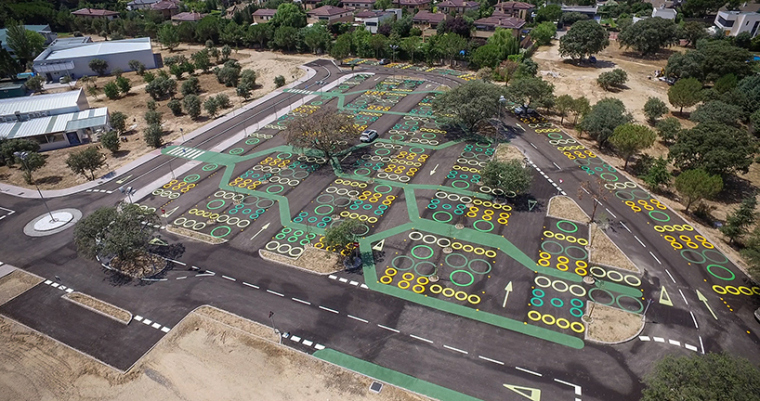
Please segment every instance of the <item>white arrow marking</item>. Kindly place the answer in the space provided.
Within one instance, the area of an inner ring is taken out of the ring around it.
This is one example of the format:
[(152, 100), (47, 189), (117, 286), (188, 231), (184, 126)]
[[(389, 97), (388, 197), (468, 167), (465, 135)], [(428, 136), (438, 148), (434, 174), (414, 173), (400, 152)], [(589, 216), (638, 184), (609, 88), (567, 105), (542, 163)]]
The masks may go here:
[(256, 237), (262, 232), (267, 229), (270, 225), (270, 223), (268, 223), (261, 227), (261, 228), (258, 232), (251, 237), (251, 241), (252, 240)]
[(437, 167), (440, 165), (438, 164), (433, 168), (434, 169), (430, 171), (430, 175), (434, 175), (437, 171)]
[(503, 304), (503, 307), (506, 307), (507, 302), (509, 295), (513, 290), (512, 282), (510, 281), (505, 288), (505, 292), (506, 292)]

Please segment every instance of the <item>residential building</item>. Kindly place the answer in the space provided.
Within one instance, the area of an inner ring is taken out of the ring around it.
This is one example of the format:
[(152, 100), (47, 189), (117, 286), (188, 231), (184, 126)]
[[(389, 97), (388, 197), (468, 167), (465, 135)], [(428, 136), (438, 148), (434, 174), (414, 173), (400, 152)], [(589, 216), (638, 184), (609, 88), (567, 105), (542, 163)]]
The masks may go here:
[(269, 22), (273, 18), (276, 13), (277, 9), (258, 9), (252, 14), (254, 23), (264, 23)]
[(352, 11), (344, 8), (327, 5), (307, 11), (307, 24), (314, 24), (320, 22), (324, 22), (331, 24), (346, 22), (353, 22), (353, 15)]
[(106, 108), (90, 109), (83, 90), (20, 98), (0, 99), (0, 139), (17, 139), (22, 138), (37, 141), (40, 145), (40, 150), (50, 150), (89, 142), (98, 138), (100, 134), (110, 129), (108, 112)]
[(89, 62), (93, 59), (102, 59), (108, 63), (107, 73), (116, 68), (126, 71), (131, 71), (128, 61), (135, 60), (140, 62), (148, 69), (154, 69), (162, 65), (160, 54), (153, 54), (150, 37), (132, 39), (86, 43), (75, 46), (62, 48), (56, 46), (52, 46), (46, 49), (34, 60), (33, 69), (36, 73), (45, 76), (48, 81), (56, 81), (61, 77), (68, 75), (75, 79), (85, 75), (91, 75), (96, 74), (89, 68)]
[(534, 5), (528, 3), (511, 1), (505, 2), (500, 2), (493, 8), (499, 11), (505, 15), (511, 17), (518, 18), (526, 21), (531, 14), (533, 9), (535, 9)]
[(112, 20), (119, 17), (119, 12), (102, 9), (87, 8), (83, 8), (73, 12), (72, 11), (72, 15), (81, 17), (90, 18), (104, 18), (110, 20)]
[(134, 0), (127, 3), (126, 9), (131, 11), (135, 10), (146, 9), (150, 9), (150, 5), (157, 3), (162, 0)]
[(499, 13), (491, 16), (491, 17), (479, 19), (474, 21), (475, 31), (473, 37), (477, 38), (486, 39), (493, 35), (496, 28), (501, 28), (511, 30), (514, 36), (519, 38), (521, 29), (526, 23), (526, 21), (521, 19), (509, 16)]
[(575, 12), (587, 15), (591, 19), (600, 19), (597, 17), (598, 5), (590, 6), (567, 6), (563, 4), (561, 7), (562, 13), (566, 13)]
[(174, 25), (178, 24), (185, 21), (192, 22), (196, 22), (200, 20), (208, 14), (203, 14), (196, 12), (182, 12), (171, 16), (171, 20)]
[(179, 6), (180, 2), (176, 0), (162, 0), (158, 2), (151, 5), (150, 8), (152, 10), (161, 13), (164, 18), (168, 19), (175, 15), (179, 12)]
[(301, 3), (304, 9), (308, 11), (309, 10), (315, 9), (317, 4), (322, 2), (322, 0), (301, 0)]
[(369, 10), (373, 9), (376, 0), (344, 0), (340, 3), (343, 8), (358, 10)]
[(664, 6), (661, 8), (657, 9), (653, 9), (652, 14), (652, 18), (656, 18), (657, 17), (665, 19), (674, 20), (675, 20), (677, 16), (677, 12), (675, 9), (669, 8), (664, 8)]
[[(52, 42), (57, 38), (57, 34), (51, 31), (50, 25), (24, 25), (25, 29), (41, 34), (45, 39), (45, 45), (48, 45)], [(1, 47), (13, 55), (13, 51), (8, 44), (7, 35), (7, 29), (3, 28), (5, 29), (0, 29), (0, 43)]]
[(373, 34), (377, 33), (378, 27), (384, 23), (391, 23), (395, 21), (396, 15), (393, 11), (388, 10), (384, 11), (376, 10), (363, 10), (365, 11), (360, 11), (354, 14), (354, 22), (363, 24), (368, 31)]
[(736, 36), (741, 33), (748, 32), (753, 38), (760, 33), (760, 13), (756, 12), (738, 11), (719, 11), (716, 16), (714, 22), (715, 26), (721, 30), (724, 31), (727, 36)]
[(435, 35), (437, 31), (438, 24), (442, 23), (447, 19), (448, 15), (443, 13), (432, 13), (426, 10), (419, 11), (412, 19), (413, 26), (421, 30), (423, 38)]
[(446, 0), (436, 4), (439, 11), (447, 14), (453, 12), (458, 14), (463, 13), (470, 10), (476, 10), (480, 7), (480, 3), (474, 1), (458, 0)]
[(229, 7), (225, 10), (225, 14), (224, 18), (228, 19), (232, 19), (236, 13), (241, 12), (241, 13), (245, 11), (249, 4), (245, 3), (238, 3), (240, 4), (235, 4)]
[(431, 5), (431, 0), (393, 0), (393, 5), (400, 8), (405, 9), (409, 9), (426, 10), (430, 9)]

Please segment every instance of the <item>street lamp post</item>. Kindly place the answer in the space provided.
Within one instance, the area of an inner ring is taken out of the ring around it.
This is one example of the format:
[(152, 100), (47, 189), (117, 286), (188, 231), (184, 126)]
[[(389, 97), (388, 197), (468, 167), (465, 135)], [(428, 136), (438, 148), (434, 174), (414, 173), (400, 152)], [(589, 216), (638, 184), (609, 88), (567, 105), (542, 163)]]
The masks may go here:
[(501, 123), (501, 112), (503, 107), (506, 102), (506, 99), (502, 94), (499, 99), (499, 120)]
[[(26, 160), (29, 155), (29, 153), (25, 151), (21, 152), (13, 152), (14, 156), (19, 158), (27, 171), (31, 174), (28, 166)], [(39, 187), (35, 180), (34, 184), (42, 200), (45, 207), (51, 218), (50, 223), (59, 221), (53, 216)]]
[(185, 136), (184, 138), (183, 128), (180, 127), (180, 130), (182, 138), (183, 144), (185, 141)]
[(279, 329), (278, 331), (275, 327), (274, 318), (273, 320), (274, 313), (275, 312), (271, 311), (269, 312), (269, 316), (271, 323), (272, 328), (274, 333), (278, 336), (280, 344), (282, 343), (282, 337), (280, 334)]
[(125, 187), (120, 187), (119, 190), (120, 192), (125, 194), (127, 195), (130, 202), (130, 203), (134, 203), (131, 197), (131, 195), (135, 193), (135, 191), (132, 187), (128, 187), (124, 188)]

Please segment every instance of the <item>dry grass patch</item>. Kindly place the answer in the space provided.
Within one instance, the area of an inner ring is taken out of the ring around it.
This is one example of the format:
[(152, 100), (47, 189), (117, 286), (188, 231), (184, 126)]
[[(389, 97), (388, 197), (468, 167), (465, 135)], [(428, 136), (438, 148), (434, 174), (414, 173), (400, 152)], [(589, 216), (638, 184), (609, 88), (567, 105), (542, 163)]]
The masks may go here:
[(512, 160), (517, 160), (522, 162), (525, 156), (516, 146), (509, 144), (505, 144), (503, 143), (498, 145), (496, 149), (494, 154), (496, 161), (501, 162), (506, 162)]
[(585, 224), (591, 219), (577, 204), (574, 200), (566, 196), (559, 196), (559, 195), (550, 199), (547, 212), (547, 216), (556, 218), (563, 219)]
[(587, 338), (594, 341), (606, 343), (616, 343), (630, 339), (638, 334), (644, 326), (644, 320), (643, 316), (624, 311), (620, 309), (591, 302), (588, 302), (587, 308), (592, 309), (591, 316), (592, 321), (587, 326)]
[(127, 325), (132, 319), (132, 314), (128, 311), (111, 304), (85, 294), (78, 292), (64, 294), (64, 298), (65, 298), (86, 308), (102, 314)]
[(209, 318), (233, 328), (237, 329), (269, 341), (275, 342), (279, 342), (279, 336), (274, 333), (273, 329), (269, 326), (264, 325), (209, 305), (204, 305), (194, 310), (193, 313)]
[(113, 258), (110, 263), (110, 267), (124, 274), (134, 278), (139, 278), (153, 275), (163, 270), (167, 265), (167, 261), (163, 258), (153, 254), (146, 253), (123, 261), (116, 257)]
[(202, 233), (192, 230), (170, 224), (165, 227), (167, 231), (178, 235), (210, 244), (220, 244), (228, 241), (227, 240)]
[(259, 250), (260, 255), (264, 258), (269, 260), (321, 274), (333, 273), (341, 269), (339, 263), (340, 261), (339, 254), (312, 247), (307, 246), (302, 254), (297, 258), (290, 258), (278, 253), (271, 252), (266, 250)]
[(37, 285), (44, 280), (39, 277), (17, 269), (0, 279), (0, 306)]
[(635, 272), (639, 272), (639, 270), (632, 262), (594, 222), (589, 226), (589, 263), (594, 264), (618, 268)]

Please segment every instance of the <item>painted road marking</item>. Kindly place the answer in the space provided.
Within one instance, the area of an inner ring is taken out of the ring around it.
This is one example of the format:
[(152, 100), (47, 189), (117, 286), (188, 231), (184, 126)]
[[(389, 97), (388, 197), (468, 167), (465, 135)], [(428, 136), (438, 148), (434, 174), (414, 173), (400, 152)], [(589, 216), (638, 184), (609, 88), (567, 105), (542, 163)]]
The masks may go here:
[(537, 148), (534, 144), (529, 142), (529, 144), (533, 147), (535, 148), (533, 149), (537, 149)]
[(59, 286), (59, 284), (57, 283), (52, 283), (51, 286), (54, 287), (54, 288)]
[(680, 347), (680, 342), (675, 340), (669, 339), (668, 341), (671, 345), (675, 345)]
[(679, 289), (679, 292), (684, 300), (687, 306), (689, 305), (688, 301), (681, 289)]
[(590, 194), (590, 192), (584, 188), (582, 186), (581, 189), (588, 194)]
[(639, 336), (639, 339), (642, 341), (646, 341), (646, 342), (650, 341), (650, 337), (646, 336)]
[(638, 237), (634, 235), (634, 237), (642, 246), (646, 248), (646, 246)]
[(300, 342), (301, 338), (297, 336), (294, 335), (290, 337), (290, 340), (296, 342)]
[(320, 344), (316, 344), (314, 347), (315, 349), (320, 350), (324, 349), (325, 347), (325, 346)]
[(561, 167), (554, 162), (552, 162), (555, 167), (559, 170), (561, 171), (562, 170)]
[(331, 275), (327, 277), (329, 277), (329, 278), (334, 280), (337, 279), (337, 276), (333, 275)]
[(236, 281), (236, 279), (225, 275), (222, 275), (221, 277), (228, 280), (232, 281)]
[[(409, 336), (415, 339), (426, 342), (431, 344), (435, 343), (434, 342), (428, 339), (424, 338), (414, 335), (410, 334)], [(446, 347), (445, 344), (444, 347)]]
[(73, 289), (69, 288), (65, 290), (67, 291), (65, 292), (69, 293), (73, 292)]
[(695, 346), (687, 344), (685, 344), (684, 347), (695, 352), (698, 352), (698, 348)]
[(267, 289), (266, 291), (269, 293), (282, 297), (284, 297), (284, 295), (280, 293)]
[(515, 369), (530, 374), (540, 377), (544, 376), (543, 375), (537, 372), (532, 371), (524, 368), (518, 367), (516, 365)]
[(150, 325), (152, 322), (152, 320), (147, 319), (143, 319), (142, 323), (144, 323), (146, 325)]
[(450, 347), (450, 346), (444, 344), (443, 347), (453, 351), (458, 352), (464, 354), (468, 354), (468, 352), (454, 347)]
[(359, 286), (364, 289), (368, 289), (368, 286), (365, 286), (367, 285), (363, 283)]
[(556, 379), (553, 380), (559, 383), (567, 385), (575, 388), (575, 393), (577, 396), (581, 396), (582, 395), (581, 386), (577, 385), (564, 381), (554, 378)]
[(666, 272), (670, 278), (673, 282), (674, 283), (676, 283), (675, 279), (673, 277), (669, 271), (668, 269), (665, 269)]
[(160, 329), (158, 328), (162, 327), (162, 325), (157, 323), (154, 323), (150, 326), (156, 329)]
[(356, 281), (350, 281), (349, 284), (355, 286), (357, 286), (359, 283)]
[(165, 326), (161, 328), (161, 331), (165, 333), (168, 333), (170, 330), (170, 328)]
[(400, 333), (400, 331), (389, 327), (378, 324), (376, 325), (379, 327), (396, 333)]
[(503, 384), (503, 386), (520, 395), (532, 401), (541, 401), (541, 390), (533, 388), (519, 386), (506, 384)]
[(604, 209), (614, 218), (616, 218), (618, 217), (607, 208)]
[(248, 282), (243, 282), (242, 281), (243, 285), (256, 289), (259, 289), (259, 287), (253, 284), (247, 283)]
[(701, 336), (699, 336), (700, 345), (702, 354), (704, 355), (705, 353), (704, 347)]
[(308, 346), (312, 346), (313, 344), (313, 342), (309, 340), (305, 340), (305, 338), (302, 343), (304, 345)]
[(696, 329), (699, 329), (699, 327), (696, 319), (695, 316), (691, 310), (690, 312), (689, 312), (692, 318), (695, 325)]
[(653, 340), (656, 342), (663, 343), (665, 342), (664, 338), (658, 337), (653, 337)]
[(50, 280), (46, 280), (44, 283), (44, 284), (49, 285), (53, 282)]
[(360, 321), (366, 324), (370, 322), (369, 321), (365, 319), (360, 318), (352, 315), (348, 315), (349, 318)]
[(216, 275), (213, 273), (201, 273), (199, 274), (198, 274), (194, 277), (208, 277)]
[(143, 317), (139, 315), (135, 315), (137, 316), (134, 316), (134, 320), (139, 321), (143, 320)]
[(339, 281), (343, 283), (345, 283), (349, 281), (345, 278), (340, 278)]
[(293, 301), (301, 303), (307, 305), (311, 305), (311, 303), (300, 299), (295, 298), (291, 298)]
[(479, 356), (479, 358), (487, 361), (501, 365), (504, 365), (504, 362), (503, 362), (489, 358), (483, 356)]
[(673, 303), (664, 285), (661, 289), (659, 301), (660, 304), (668, 305), (669, 306), (673, 306)]
[(338, 314), (340, 313), (336, 310), (325, 307), (320, 305), (319, 308), (336, 314)]
[(185, 279), (188, 277), (186, 276), (183, 276), (175, 278), (178, 280)]
[(659, 263), (657, 264), (662, 264), (662, 262), (652, 253), (654, 252), (649, 251), (651, 252), (649, 252), (652, 257)]
[(175, 260), (168, 258), (164, 258), (165, 260), (170, 261), (174, 263), (180, 264), (181, 265), (186, 266), (186, 263)]
[(630, 233), (632, 233), (630, 229), (621, 221), (620, 224)]

